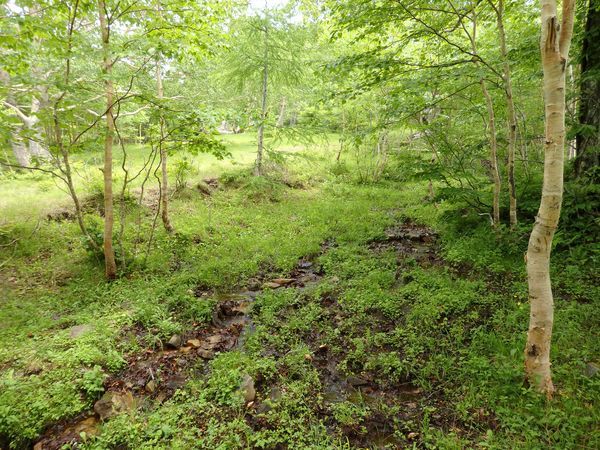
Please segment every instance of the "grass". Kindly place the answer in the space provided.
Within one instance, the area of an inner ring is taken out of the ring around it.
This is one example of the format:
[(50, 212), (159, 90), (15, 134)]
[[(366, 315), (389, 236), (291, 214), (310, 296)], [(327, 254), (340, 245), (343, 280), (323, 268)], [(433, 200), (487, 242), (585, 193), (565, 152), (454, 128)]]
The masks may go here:
[[(600, 378), (586, 376), (584, 366), (600, 356), (598, 288), (594, 283), (593, 268), (566, 253), (554, 255), (553, 274), (557, 288), (553, 365), (558, 394), (548, 403), (523, 385), (522, 356), (528, 315), (522, 254), (527, 236), (494, 235), (484, 222), (467, 228), (456, 226), (455, 204), (424, 202), (428, 187), (418, 182), (397, 182), (392, 172), (375, 184), (356, 183), (354, 162), (349, 156), (342, 166), (333, 164), (334, 151), (325, 145), (303, 149), (286, 144), (287, 162), (272, 165), (269, 178), (255, 179), (246, 175), (253, 160), (253, 139), (247, 135), (224, 136), (233, 158), (220, 161), (204, 154), (194, 158), (188, 185), (206, 176), (220, 176), (222, 188), (207, 197), (191, 189), (171, 200), (171, 217), (178, 234), (169, 237), (158, 227), (152, 252), (129, 265), (127, 276), (109, 285), (103, 281), (101, 264), (88, 254), (73, 222), (37, 221), (50, 210), (66, 203), (64, 194), (45, 178), (23, 174), (1, 180), (0, 191), (15, 198), (0, 205), (3, 221), (0, 254), (2, 258), (0, 324), (0, 446), (27, 448), (48, 425), (89, 409), (101, 394), (103, 377), (121, 372), (129, 355), (137, 355), (211, 317), (215, 302), (196, 298), (192, 292), (199, 286), (219, 292), (236, 292), (259, 273), (269, 277), (285, 276), (302, 257), (312, 257), (325, 273), (320, 283), (310, 289), (265, 291), (255, 302), (251, 314), (255, 330), (242, 348), (217, 355), (205, 375), (196, 375), (167, 402), (147, 401), (138, 408), (104, 422), (99, 436), (82, 436), (83, 448), (259, 448), (338, 449), (368, 447), (481, 448), (595, 448), (599, 447)], [(410, 218), (438, 230), (444, 264), (423, 267), (414, 259), (399, 259), (393, 250), (373, 251), (371, 242), (385, 239), (384, 229)], [(339, 374), (366, 378), (378, 388), (379, 401), (362, 395), (329, 401), (327, 393), (333, 380), (325, 374), (320, 348), (324, 345)], [(248, 373), (256, 382), (258, 409), (248, 408), (239, 391), (240, 382)], [(126, 231), (126, 254), (133, 255), (135, 210), (131, 212)], [(407, 402), (399, 390), (408, 383), (421, 393)], [(90, 330), (77, 339), (70, 338), (72, 326), (87, 325)], [(131, 147), (132, 164), (140, 163), (143, 147)], [(144, 212), (142, 244), (146, 242), (151, 220)], [(374, 423), (388, 431), (385, 440), (375, 432)], [(83, 190), (91, 184), (84, 175), (79, 181)]]

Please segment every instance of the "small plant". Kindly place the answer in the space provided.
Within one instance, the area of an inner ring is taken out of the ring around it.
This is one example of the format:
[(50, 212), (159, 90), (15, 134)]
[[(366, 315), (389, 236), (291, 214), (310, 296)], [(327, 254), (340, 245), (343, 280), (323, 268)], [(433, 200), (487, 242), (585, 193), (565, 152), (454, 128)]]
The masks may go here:
[(104, 388), (103, 384), (106, 376), (102, 369), (99, 365), (95, 365), (92, 369), (85, 372), (82, 379), (81, 386), (89, 398), (97, 398), (100, 393), (104, 392)]
[(193, 168), (188, 157), (184, 155), (182, 159), (176, 161), (175, 166), (175, 192), (177, 193), (182, 191), (187, 187), (189, 178), (192, 173)]
[(369, 414), (369, 408), (361, 406), (348, 401), (335, 403), (331, 406), (332, 413), (336, 421), (342, 425), (352, 427), (357, 426), (367, 418)]

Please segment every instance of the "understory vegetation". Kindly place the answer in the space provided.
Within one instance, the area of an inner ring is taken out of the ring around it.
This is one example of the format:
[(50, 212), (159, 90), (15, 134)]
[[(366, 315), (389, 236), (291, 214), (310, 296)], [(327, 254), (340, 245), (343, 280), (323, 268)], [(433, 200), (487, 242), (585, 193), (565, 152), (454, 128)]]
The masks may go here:
[(0, 450), (293, 449), (600, 449), (600, 0), (481, 0), (0, 0)]
[[(300, 261), (310, 261), (321, 275), (315, 285), (261, 290), (252, 304), (243, 344), (187, 367), (185, 383), (167, 397), (157, 395), (165, 386), (135, 398), (135, 408), (74, 435), (82, 448), (314, 448), (399, 447), (458, 448), (477, 446), (493, 448), (595, 448), (598, 444), (599, 379), (586, 374), (586, 366), (600, 351), (596, 327), (599, 321), (598, 289), (592, 263), (596, 256), (577, 244), (559, 252), (552, 270), (556, 288), (556, 332), (552, 359), (558, 393), (549, 403), (523, 385), (522, 356), (528, 314), (526, 285), (522, 257), (527, 234), (523, 231), (506, 241), (503, 229), (491, 233), (486, 220), (476, 216), (465, 218), (460, 204), (427, 199), (427, 184), (397, 179), (397, 171), (388, 171), (377, 184), (361, 184), (350, 161), (344, 171), (330, 161), (331, 150), (323, 142), (307, 161), (304, 150), (296, 151), (287, 162), (256, 183), (245, 166), (210, 171), (220, 184), (209, 196), (195, 188), (198, 177), (189, 180), (190, 187), (171, 200), (176, 235), (157, 230), (156, 243), (143, 267), (133, 267), (127, 277), (107, 285), (100, 277), (98, 257), (87, 250), (73, 221), (49, 219), (4, 229), (3, 242), (17, 241), (17, 245), (2, 249), (6, 257), (2, 272), (0, 432), (5, 444), (23, 448), (53, 424), (86, 413), (103, 394), (107, 377), (118, 377), (133, 359), (161, 350), (174, 334), (185, 336), (195, 329), (209, 326), (222, 296), (246, 290), (249, 283), (289, 276)], [(404, 228), (409, 232), (419, 231), (416, 247), (393, 246)], [(257, 393), (249, 407), (240, 388), (244, 376), (251, 376)], [(228, 138), (250, 154), (249, 136)], [(159, 386), (168, 362), (151, 368)]]

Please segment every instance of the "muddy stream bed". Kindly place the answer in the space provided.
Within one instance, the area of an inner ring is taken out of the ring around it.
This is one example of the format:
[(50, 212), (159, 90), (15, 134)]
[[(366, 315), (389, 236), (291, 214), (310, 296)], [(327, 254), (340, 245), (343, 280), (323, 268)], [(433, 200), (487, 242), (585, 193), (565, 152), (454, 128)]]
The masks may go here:
[[(75, 444), (81, 440), (81, 434), (94, 435), (99, 433), (99, 426), (102, 421), (121, 413), (125, 413), (150, 402), (163, 403), (190, 380), (208, 376), (208, 363), (216, 354), (243, 347), (246, 336), (254, 330), (250, 314), (254, 300), (266, 289), (303, 289), (317, 284), (324, 275), (314, 261), (302, 258), (286, 278), (274, 278), (252, 279), (245, 289), (234, 293), (220, 294), (198, 287), (194, 293), (198, 298), (215, 299), (217, 303), (210, 324), (198, 326), (181, 335), (175, 335), (159, 349), (150, 349), (128, 356), (126, 369), (110, 377), (104, 382), (105, 393), (94, 405), (93, 409), (83, 412), (75, 417), (49, 426), (35, 444), (33, 450), (56, 450), (67, 444)], [(323, 400), (326, 405), (342, 402), (368, 405), (375, 412), (358, 436), (352, 429), (346, 430), (352, 444), (374, 448), (400, 448), (402, 443), (394, 438), (393, 424), (379, 412), (379, 405), (403, 403), (407, 418), (418, 415), (418, 401), (422, 395), (422, 391), (408, 382), (391, 387), (381, 387), (373, 379), (345, 376), (339, 372), (337, 359), (324, 347), (316, 347), (312, 362), (318, 371), (323, 387)], [(410, 257), (423, 266), (441, 265), (441, 258), (437, 255), (436, 235), (430, 228), (406, 222), (387, 229), (384, 239), (371, 242), (369, 246), (373, 252), (396, 251), (399, 262)], [(326, 251), (332, 243), (322, 245), (322, 252)], [(324, 418), (325, 424), (331, 419), (325, 412)]]

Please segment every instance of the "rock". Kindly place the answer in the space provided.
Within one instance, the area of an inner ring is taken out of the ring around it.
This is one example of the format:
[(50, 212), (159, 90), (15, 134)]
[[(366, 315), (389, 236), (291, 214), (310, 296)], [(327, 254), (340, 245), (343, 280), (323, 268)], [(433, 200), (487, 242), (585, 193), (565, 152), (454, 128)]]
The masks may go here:
[(414, 432), (410, 432), (407, 437), (408, 437), (408, 439), (412, 440), (417, 438), (418, 437), (418, 433)]
[(279, 285), (284, 285), (282, 286), (288, 285), (294, 282), (296, 280), (289, 278), (278, 278), (271, 281)]
[(363, 386), (368, 384), (370, 383), (366, 380), (356, 376), (351, 376), (347, 378), (347, 382), (351, 385), (355, 387), (359, 386)]
[(205, 342), (202, 346), (203, 348), (207, 348), (211, 349), (217, 346), (222, 340), (222, 336), (218, 334), (216, 334), (208, 337), (207, 342)]
[(167, 382), (166, 386), (170, 389), (175, 390), (176, 390), (182, 387), (186, 384), (186, 380), (184, 376), (177, 375)]
[(198, 352), (198, 354), (201, 358), (206, 359), (212, 359), (214, 356), (214, 352), (213, 352), (210, 350), (203, 349), (199, 349)]
[(256, 393), (253, 379), (248, 374), (244, 374), (240, 386), (240, 390), (243, 395), (245, 401), (250, 402), (254, 400), (256, 396)]
[(191, 351), (192, 347), (190, 346), (184, 346), (179, 349), (182, 353), (189, 353)]
[(37, 443), (33, 446), (33, 450), (44, 450), (43, 446), (43, 442), (39, 442)]
[(156, 390), (156, 383), (154, 380), (150, 380), (146, 385), (145, 388), (147, 392), (152, 393)]
[(261, 281), (256, 278), (252, 278), (248, 280), (247, 289), (250, 291), (255, 291), (260, 290), (261, 286)]
[(205, 195), (209, 196), (212, 194), (212, 190), (210, 186), (207, 184), (203, 182), (198, 182), (196, 186), (199, 192)]
[(175, 349), (178, 349), (181, 345), (182, 340), (180, 335), (174, 334), (170, 339), (167, 344), (167, 348), (168, 347)]
[(218, 178), (211, 177), (207, 177), (202, 180), (204, 183), (213, 188), (218, 188), (219, 186), (219, 182)]
[(585, 374), (586, 376), (591, 377), (598, 376), (600, 373), (600, 366), (594, 362), (590, 362), (586, 364), (585, 370)]
[(70, 330), (70, 338), (75, 339), (79, 338), (80, 337), (84, 334), (92, 330), (93, 326), (88, 324), (85, 324), (81, 325), (73, 326)]
[(298, 264), (299, 269), (300, 268), (303, 269), (307, 269), (311, 267), (312, 267), (313, 263), (312, 262), (304, 261), (303, 261)]
[(263, 284), (263, 288), (268, 289), (276, 289), (280, 287), (281, 287), (281, 285), (275, 282), (267, 282)]
[(101, 420), (106, 420), (106, 419), (132, 410), (134, 406), (134, 399), (132, 393), (128, 391), (124, 393), (120, 393), (112, 391), (107, 391), (94, 405), (94, 411), (97, 413)]
[(187, 342), (188, 345), (193, 347), (195, 348), (199, 348), (201, 345), (200, 340), (196, 339), (189, 339)]

